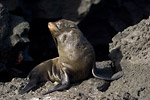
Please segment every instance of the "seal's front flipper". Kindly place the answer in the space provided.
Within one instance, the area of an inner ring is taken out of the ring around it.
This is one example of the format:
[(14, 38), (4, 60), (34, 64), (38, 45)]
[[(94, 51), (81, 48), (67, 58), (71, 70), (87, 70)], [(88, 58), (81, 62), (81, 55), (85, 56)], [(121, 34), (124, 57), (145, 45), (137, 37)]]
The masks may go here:
[(61, 91), (66, 89), (69, 88), (70, 84), (70, 82), (68, 74), (64, 71), (64, 75), (63, 73), (62, 79), (58, 85), (57, 85), (52, 89), (42, 94), (45, 95), (49, 93), (51, 93), (55, 91)]
[(20, 93), (21, 95), (27, 92), (28, 92), (35, 87), (36, 87), (36, 82), (37, 84), (36, 80), (30, 80), (29, 82), (24, 89), (20, 89), (19, 91), (19, 95)]
[(57, 91), (61, 91), (68, 88), (69, 86), (69, 84), (67, 83), (61, 84), (63, 83), (60, 83), (53, 88), (53, 89), (48, 91), (42, 94), (44, 95)]

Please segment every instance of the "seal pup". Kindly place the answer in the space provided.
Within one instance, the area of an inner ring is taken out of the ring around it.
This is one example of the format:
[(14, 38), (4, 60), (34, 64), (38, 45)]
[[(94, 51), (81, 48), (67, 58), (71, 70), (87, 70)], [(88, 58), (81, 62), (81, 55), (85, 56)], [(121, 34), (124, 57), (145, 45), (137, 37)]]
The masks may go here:
[(56, 22), (50, 22), (48, 23), (48, 27), (51, 33), (58, 50), (59, 57), (45, 61), (38, 65), (30, 72), (28, 76), (30, 80), (29, 81), (29, 82), (24, 89), (20, 90), (19, 93), (22, 94), (29, 91), (34, 87), (38, 85), (39, 83), (47, 81), (58, 82), (58, 85), (57, 85), (52, 89), (45, 93), (43, 93), (44, 95), (55, 91), (60, 91), (68, 88), (69, 87), (71, 82), (75, 82), (78, 81), (83, 80), (89, 77), (89, 75), (93, 74), (94, 77), (106, 80), (115, 80), (121, 77), (122, 75), (123, 74), (119, 74), (118, 76), (110, 78), (108, 77), (106, 77), (96, 73), (95, 68), (96, 70), (95, 59), (95, 54), (94, 50), (92, 46), (83, 35), (81, 31), (80, 31), (77, 26), (74, 22), (67, 20), (63, 19)]

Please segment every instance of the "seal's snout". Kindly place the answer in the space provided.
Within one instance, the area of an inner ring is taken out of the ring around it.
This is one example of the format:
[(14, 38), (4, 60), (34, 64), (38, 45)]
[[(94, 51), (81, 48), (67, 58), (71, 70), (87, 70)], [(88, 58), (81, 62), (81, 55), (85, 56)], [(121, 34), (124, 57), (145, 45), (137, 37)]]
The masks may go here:
[(50, 30), (53, 26), (53, 23), (51, 22), (48, 23), (48, 27)]
[(56, 31), (57, 29), (57, 28), (54, 22), (49, 22), (48, 25), (49, 30), (52, 32)]
[(50, 33), (51, 31), (52, 37), (57, 37), (60, 33), (58, 27), (57, 27), (55, 22), (50, 22), (49, 21), (48, 26)]

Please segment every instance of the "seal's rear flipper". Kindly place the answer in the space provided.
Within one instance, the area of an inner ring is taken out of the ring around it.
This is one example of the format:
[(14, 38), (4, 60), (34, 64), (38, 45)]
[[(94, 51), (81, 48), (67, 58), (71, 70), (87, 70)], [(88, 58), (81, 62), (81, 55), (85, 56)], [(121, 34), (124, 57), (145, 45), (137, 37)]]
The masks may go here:
[(92, 70), (92, 75), (96, 78), (97, 78), (110, 81), (116, 80), (122, 77), (123, 75), (123, 71), (120, 71), (115, 74), (111, 77), (101, 75), (94, 70), (97, 68), (93, 67)]
[(21, 95), (27, 92), (28, 92), (35, 87), (36, 87), (36, 80), (30, 80), (29, 82), (24, 89), (19, 89), (19, 94), (21, 94)]
[(64, 71), (62, 78), (62, 79), (59, 83), (58, 85), (57, 85), (52, 89), (42, 94), (45, 95), (49, 93), (51, 93), (55, 91), (61, 91), (66, 89), (69, 88), (70, 84), (70, 82), (68, 74)]

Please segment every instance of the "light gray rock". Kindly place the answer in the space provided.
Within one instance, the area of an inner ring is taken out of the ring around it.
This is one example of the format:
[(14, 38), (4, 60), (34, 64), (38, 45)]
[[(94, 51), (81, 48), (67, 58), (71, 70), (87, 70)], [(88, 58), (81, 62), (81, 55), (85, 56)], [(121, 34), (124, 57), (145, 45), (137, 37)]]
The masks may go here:
[(150, 60), (150, 18), (146, 20), (143, 20), (139, 23), (138, 24), (133, 26), (126, 29), (122, 32), (120, 32), (115, 36), (114, 36), (112, 40), (114, 42), (110, 44), (110, 57), (114, 62), (119, 63), (118, 61), (128, 61), (133, 64), (149, 64)]
[(112, 38), (113, 42), (113, 43), (110, 44), (110, 57), (116, 66), (120, 66), (121, 67), (123, 72), (124, 72), (124, 76), (120, 79), (112, 82), (110, 87), (106, 92), (106, 98), (110, 93), (110, 92), (115, 93), (115, 92), (120, 94), (121, 93), (128, 93), (124, 95), (126, 96), (125, 97), (131, 96), (133, 100), (146, 100), (150, 99), (148, 95), (149, 95), (150, 89), (150, 72), (149, 64), (150, 60), (150, 18), (142, 20), (140, 23), (139, 23), (133, 26), (131, 26), (126, 29), (122, 32), (120, 32)]
[(10, 28), (13, 34), (10, 36), (10, 41), (12, 46), (14, 46), (19, 42), (25, 43), (29, 42), (28, 35), (29, 34), (27, 34), (30, 28), (29, 25), (29, 23), (23, 20), (25, 19), (22, 18), (17, 16), (11, 15), (10, 18), (10, 24), (11, 22), (10, 26), (12, 26)]

